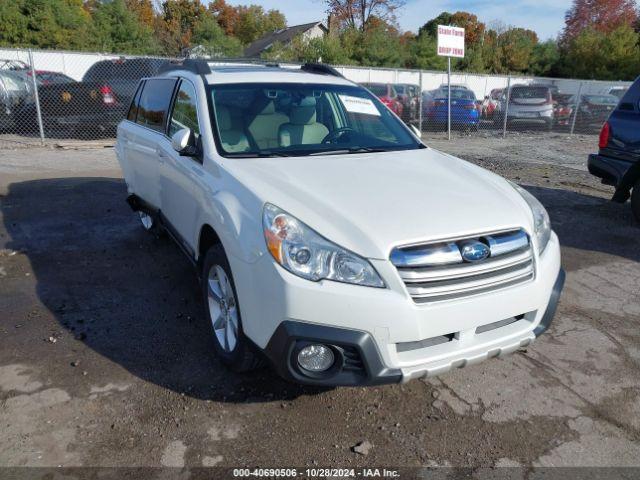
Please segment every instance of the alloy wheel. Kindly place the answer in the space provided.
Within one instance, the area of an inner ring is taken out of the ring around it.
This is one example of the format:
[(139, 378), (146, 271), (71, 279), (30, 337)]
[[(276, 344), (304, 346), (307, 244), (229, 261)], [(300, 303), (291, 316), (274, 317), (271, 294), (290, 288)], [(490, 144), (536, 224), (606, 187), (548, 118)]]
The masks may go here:
[(218, 265), (213, 265), (210, 269), (207, 278), (207, 297), (209, 309), (210, 320), (217, 340), (222, 349), (226, 352), (231, 352), (235, 349), (238, 339), (238, 328), (239, 324), (238, 315), (237, 304), (233, 290), (229, 279), (223, 268)]

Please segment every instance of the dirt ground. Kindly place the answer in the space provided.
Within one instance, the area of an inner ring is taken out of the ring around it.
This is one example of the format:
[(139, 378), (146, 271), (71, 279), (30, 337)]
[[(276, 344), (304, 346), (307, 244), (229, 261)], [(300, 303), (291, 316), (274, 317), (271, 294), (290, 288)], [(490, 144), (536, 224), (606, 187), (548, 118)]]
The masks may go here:
[[(435, 147), (471, 161), (526, 186), (547, 207), (560, 240), (567, 281), (554, 324), (535, 344), (510, 356), (452, 372), (437, 378), (375, 388), (344, 388), (320, 391), (287, 384), (267, 369), (248, 375), (231, 374), (213, 357), (194, 270), (173, 243), (147, 235), (125, 203), (125, 187), (112, 148), (69, 150), (36, 148), (0, 151), (0, 398), (0, 466), (258, 466), (262, 467), (317, 466), (452, 466), (456, 467), (533, 466), (640, 466), (640, 230), (628, 206), (609, 203), (611, 188), (602, 186), (586, 172), (586, 155), (597, 146), (596, 136), (519, 136), (506, 139), (461, 138), (428, 142)], [(352, 452), (352, 447), (365, 440), (373, 445), (366, 456)]]

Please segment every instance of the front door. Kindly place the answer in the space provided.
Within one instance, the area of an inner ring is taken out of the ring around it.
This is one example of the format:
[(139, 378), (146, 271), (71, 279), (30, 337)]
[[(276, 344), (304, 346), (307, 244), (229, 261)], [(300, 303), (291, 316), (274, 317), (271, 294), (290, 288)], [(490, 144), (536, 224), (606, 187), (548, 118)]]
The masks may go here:
[(196, 224), (199, 205), (202, 203), (205, 190), (204, 180), (205, 174), (201, 161), (201, 157), (182, 156), (172, 148), (170, 139), (173, 134), (182, 129), (187, 128), (192, 131), (194, 144), (199, 144), (200, 128), (195, 87), (189, 80), (182, 80), (178, 88), (168, 120), (168, 136), (160, 147), (163, 158), (160, 175), (161, 190), (161, 211), (183, 245), (190, 251), (195, 249)]

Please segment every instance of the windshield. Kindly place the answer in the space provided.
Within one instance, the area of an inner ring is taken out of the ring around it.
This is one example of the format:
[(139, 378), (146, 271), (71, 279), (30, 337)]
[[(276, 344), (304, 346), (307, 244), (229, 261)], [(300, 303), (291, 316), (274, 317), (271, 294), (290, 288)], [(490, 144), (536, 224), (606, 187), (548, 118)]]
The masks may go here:
[(549, 89), (546, 87), (516, 87), (512, 89), (511, 98), (514, 99), (545, 99), (549, 93)]
[(371, 151), (386, 151), (423, 148), (414, 136), (382, 103), (363, 88), (349, 85), (263, 83), (259, 84), (232, 84), (209, 87), (213, 110), (217, 141), (222, 155), (235, 157), (280, 156), (292, 156), (337, 153), (357, 153)]
[(587, 103), (598, 105), (605, 105), (616, 106), (620, 100), (618, 98), (612, 95), (600, 95), (596, 96), (588, 95), (584, 97)]
[(610, 90), (609, 94), (614, 96), (620, 99), (622, 98), (628, 89), (626, 88), (615, 88)]
[[(466, 90), (459, 88), (455, 88), (457, 89), (451, 88), (451, 98), (454, 100), (475, 100), (476, 98), (475, 94), (470, 90)], [(448, 98), (449, 92), (447, 88), (443, 90), (438, 90), (435, 96), (439, 99), (444, 98)]]
[(364, 84), (363, 86), (368, 89), (375, 95), (379, 97), (387, 96), (389, 93), (388, 86), (385, 84)]

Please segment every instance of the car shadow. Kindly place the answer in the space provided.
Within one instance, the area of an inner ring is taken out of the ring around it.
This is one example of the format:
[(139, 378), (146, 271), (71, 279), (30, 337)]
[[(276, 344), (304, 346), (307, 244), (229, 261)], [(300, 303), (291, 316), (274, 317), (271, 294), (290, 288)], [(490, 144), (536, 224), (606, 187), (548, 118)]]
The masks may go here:
[(302, 394), (314, 394), (323, 390), (294, 385), (284, 381), (268, 367), (245, 375), (232, 373), (217, 361), (213, 353), (213, 340), (208, 331), (195, 270), (188, 260), (171, 241), (146, 233), (125, 202), (126, 188), (123, 180), (110, 178), (60, 178), (12, 183), (0, 202), (5, 234), (0, 225), (0, 239), (5, 236), (5, 248), (22, 252), (28, 257), (35, 278), (38, 298), (68, 333), (99, 354), (114, 362), (141, 379), (192, 397), (229, 402), (257, 402), (292, 399)]

